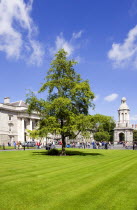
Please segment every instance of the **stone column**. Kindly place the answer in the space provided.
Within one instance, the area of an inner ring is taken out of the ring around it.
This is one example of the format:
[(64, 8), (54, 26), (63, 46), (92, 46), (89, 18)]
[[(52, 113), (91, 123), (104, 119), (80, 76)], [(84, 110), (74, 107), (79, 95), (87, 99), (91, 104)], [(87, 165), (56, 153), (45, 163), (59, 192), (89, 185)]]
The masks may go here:
[(24, 118), (22, 118), (22, 142), (24, 142), (25, 141), (24, 136)]
[(30, 130), (32, 131), (33, 130), (32, 125), (32, 119), (30, 119)]
[[(32, 131), (33, 130), (32, 123), (32, 119), (30, 119), (30, 126), (29, 127), (31, 128), (28, 128)], [(29, 137), (29, 140), (32, 141), (32, 138)]]
[(120, 111), (119, 112), (119, 122), (122, 122), (122, 115)]

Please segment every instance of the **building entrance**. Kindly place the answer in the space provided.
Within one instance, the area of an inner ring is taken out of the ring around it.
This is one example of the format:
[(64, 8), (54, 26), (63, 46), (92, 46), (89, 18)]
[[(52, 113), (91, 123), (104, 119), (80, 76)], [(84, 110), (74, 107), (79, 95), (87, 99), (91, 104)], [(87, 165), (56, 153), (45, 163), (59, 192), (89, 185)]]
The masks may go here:
[(120, 133), (119, 136), (119, 142), (121, 142), (125, 141), (125, 137), (124, 133)]

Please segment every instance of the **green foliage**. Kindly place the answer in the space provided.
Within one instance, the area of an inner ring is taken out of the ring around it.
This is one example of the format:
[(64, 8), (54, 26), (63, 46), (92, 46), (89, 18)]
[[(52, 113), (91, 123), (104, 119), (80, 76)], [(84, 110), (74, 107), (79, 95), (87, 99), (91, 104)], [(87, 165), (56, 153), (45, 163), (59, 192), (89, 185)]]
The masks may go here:
[(113, 118), (112, 117), (99, 114), (98, 114), (91, 116), (91, 121), (93, 121), (93, 124), (97, 131), (105, 131), (109, 132), (114, 129), (115, 125), (115, 122)]
[(45, 82), (40, 89), (39, 93), (47, 91), (48, 95), (47, 99), (39, 99), (35, 96), (33, 92), (28, 95), (27, 102), (29, 104), (28, 111), (30, 114), (33, 110), (39, 113), (41, 119), (39, 125), (38, 132), (45, 136), (49, 133), (55, 134), (60, 134), (62, 138), (62, 153), (65, 152), (65, 138), (67, 137), (74, 136), (80, 132), (86, 133), (86, 128), (84, 123), (83, 125), (83, 119), (85, 122), (88, 117), (88, 113), (89, 107), (94, 107), (92, 102), (94, 95), (90, 88), (89, 82), (81, 79), (80, 75), (76, 73), (73, 66), (77, 63), (73, 60), (67, 60), (67, 53), (63, 50), (59, 50), (51, 64), (51, 66), (45, 78)]
[(47, 154), (52, 156), (56, 156), (60, 155), (60, 151), (59, 150), (54, 148), (55, 149), (52, 149), (48, 150)]
[(97, 141), (109, 141), (110, 140), (110, 136), (108, 132), (106, 131), (98, 131), (100, 132), (96, 132), (94, 135), (94, 139)]
[(137, 130), (134, 130), (133, 133), (133, 140), (137, 142)]
[(112, 117), (99, 114), (97, 114), (95, 115), (90, 116), (90, 120), (89, 118), (90, 122), (91, 130), (93, 130), (93, 132), (108, 132), (110, 136), (110, 139), (108, 140), (113, 141), (113, 130), (115, 127), (115, 122), (113, 118)]

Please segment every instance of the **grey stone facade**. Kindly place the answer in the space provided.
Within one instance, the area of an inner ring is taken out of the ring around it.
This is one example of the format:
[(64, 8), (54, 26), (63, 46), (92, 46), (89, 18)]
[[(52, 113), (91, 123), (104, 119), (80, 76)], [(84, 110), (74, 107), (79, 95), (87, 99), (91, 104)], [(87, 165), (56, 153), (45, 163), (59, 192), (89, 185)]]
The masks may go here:
[(33, 130), (36, 125), (37, 121), (41, 118), (39, 118), (37, 113), (34, 113), (30, 115), (27, 112), (27, 106), (23, 101), (19, 101), (12, 103), (10, 103), (10, 99), (8, 97), (4, 99), (4, 103), (0, 103), (0, 144), (6, 143), (10, 142), (11, 143), (14, 141), (19, 141), (23, 142), (26, 140), (31, 140), (27, 135), (27, 134), (26, 130), (29, 129), (29, 130)]

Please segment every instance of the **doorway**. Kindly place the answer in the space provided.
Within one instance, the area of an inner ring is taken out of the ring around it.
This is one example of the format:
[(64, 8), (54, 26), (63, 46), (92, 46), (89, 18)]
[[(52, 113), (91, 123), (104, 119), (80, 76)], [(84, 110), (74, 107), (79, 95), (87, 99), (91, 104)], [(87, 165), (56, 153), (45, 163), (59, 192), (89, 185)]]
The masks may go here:
[(121, 142), (125, 141), (125, 134), (124, 133), (120, 133), (119, 136), (119, 142)]

